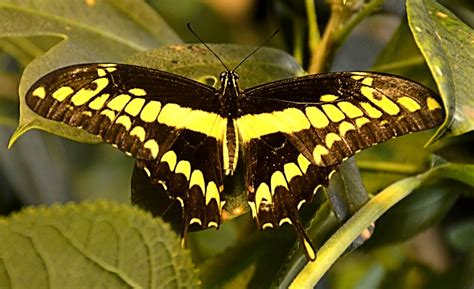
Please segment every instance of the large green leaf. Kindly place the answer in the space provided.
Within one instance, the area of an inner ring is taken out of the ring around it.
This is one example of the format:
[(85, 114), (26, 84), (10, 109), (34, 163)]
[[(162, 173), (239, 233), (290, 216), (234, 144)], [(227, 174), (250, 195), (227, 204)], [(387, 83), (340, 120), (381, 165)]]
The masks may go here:
[(465, 133), (474, 129), (474, 99), (471, 94), (474, 89), (474, 36), (474, 30), (464, 23), (451, 12), (441, 5), (432, 0), (406, 0), (407, 12), (409, 24), (417, 44), (425, 58), (435, 80), (446, 107), (448, 116), (444, 127), (449, 126), (452, 134), (457, 135)]
[(96, 203), (71, 204), (63, 206), (28, 208), (8, 218), (0, 219), (0, 288), (6, 288), (180, 288), (189, 288), (198, 287), (198, 280), (188, 252), (181, 250), (178, 237), (171, 231), (168, 225), (133, 207), (107, 202), (94, 202)]
[[(107, 1), (66, 1), (0, 0), (0, 37), (27, 36), (37, 36), (46, 35), (55, 36), (64, 40), (50, 49), (47, 53), (31, 62), (24, 71), (19, 88), (20, 102), (20, 123), (17, 131), (12, 138), (11, 143), (27, 130), (38, 126), (35, 115), (28, 109), (23, 100), (28, 87), (42, 75), (54, 69), (71, 64), (83, 62), (119, 62), (132, 54), (148, 49), (172, 43), (179, 43), (180, 40), (155, 11), (143, 2), (139, 2), (131, 0)], [(83, 140), (95, 143), (99, 140), (77, 130), (72, 130), (51, 121), (47, 127), (57, 135), (67, 136), (80, 134)]]

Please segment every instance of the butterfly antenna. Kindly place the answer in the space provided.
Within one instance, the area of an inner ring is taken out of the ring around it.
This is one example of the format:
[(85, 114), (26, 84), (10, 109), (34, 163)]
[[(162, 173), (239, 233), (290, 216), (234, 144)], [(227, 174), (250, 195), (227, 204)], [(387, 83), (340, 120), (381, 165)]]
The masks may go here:
[(255, 53), (262, 47), (270, 41), (280, 30), (278, 28), (274, 33), (263, 42), (243, 59), (232, 71), (234, 71), (240, 66), (249, 58)]
[(187, 27), (192, 33), (207, 49), (217, 58), (227, 71), (229, 71), (228, 67), (225, 64), (219, 56), (203, 41), (192, 28), (190, 23), (187, 23)]

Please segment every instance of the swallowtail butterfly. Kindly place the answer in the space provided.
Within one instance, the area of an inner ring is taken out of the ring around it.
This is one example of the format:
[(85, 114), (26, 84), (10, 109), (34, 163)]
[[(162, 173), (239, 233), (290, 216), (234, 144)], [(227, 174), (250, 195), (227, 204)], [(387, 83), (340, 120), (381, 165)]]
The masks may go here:
[(444, 113), (438, 98), (432, 91), (412, 81), (393, 75), (369, 72), (347, 72), (325, 73), (281, 80), (241, 90), (235, 70), (226, 69), (220, 76), (221, 86), (217, 89), (181, 76), (154, 69), (124, 64), (87, 63), (65, 67), (49, 73), (33, 84), (26, 95), (26, 104), (34, 111), (43, 117), (77, 127), (97, 136), (135, 158), (138, 164), (148, 175), (152, 182), (162, 184), (171, 198), (179, 201), (183, 209), (183, 239), (192, 224), (203, 228), (220, 227), (221, 213), (226, 200), (224, 177), (232, 177), (238, 162), (243, 162), (247, 199), (253, 217), (259, 229), (276, 228), (286, 223), (294, 227), (309, 259), (314, 260), (316, 256), (312, 243), (299, 219), (298, 211), (303, 203), (310, 202), (318, 187), (327, 186), (329, 176), (342, 161), (363, 149), (401, 135), (434, 127), (443, 121)]

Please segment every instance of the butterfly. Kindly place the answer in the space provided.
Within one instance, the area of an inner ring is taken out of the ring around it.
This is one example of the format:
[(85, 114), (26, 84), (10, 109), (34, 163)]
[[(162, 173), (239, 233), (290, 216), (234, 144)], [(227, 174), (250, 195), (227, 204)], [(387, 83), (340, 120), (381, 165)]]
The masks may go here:
[(429, 89), (415, 82), (398, 76), (372, 72), (332, 72), (280, 80), (245, 89), (240, 89), (236, 68), (222, 72), (218, 89), (178, 75), (145, 67), (115, 63), (87, 63), (64, 67), (46, 74), (32, 85), (26, 95), (26, 105), (42, 117), (85, 130), (136, 159), (138, 167), (145, 171), (152, 183), (162, 185), (170, 197), (180, 203), (183, 211), (182, 237), (185, 238), (190, 226), (204, 228), (219, 227), (222, 221), (222, 210), (226, 203), (225, 179), (234, 177), (238, 162), (243, 162), (245, 191), (252, 216), (260, 229), (277, 228), (286, 223), (294, 227), (308, 258), (315, 261), (316, 251), (299, 218), (298, 211), (303, 204), (311, 201), (317, 190), (328, 185), (330, 175), (336, 171), (341, 162), (363, 149), (401, 135), (434, 127), (442, 123), (444, 114), (440, 99)]

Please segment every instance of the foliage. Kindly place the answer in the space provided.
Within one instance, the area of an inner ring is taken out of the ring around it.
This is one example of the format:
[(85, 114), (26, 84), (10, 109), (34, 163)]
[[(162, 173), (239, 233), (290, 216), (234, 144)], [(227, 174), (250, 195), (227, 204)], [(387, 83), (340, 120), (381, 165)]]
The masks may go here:
[[(472, 11), (444, 0), (449, 9), (432, 0), (406, 0), (406, 14), (389, 41), (371, 38), (380, 48), (371, 70), (395, 73), (423, 83), (439, 91), (449, 117), (429, 143), (441, 138), (445, 130), (450, 135), (426, 149), (422, 148), (433, 132), (420, 133), (403, 137), (363, 152), (356, 157), (361, 175), (353, 159), (346, 162), (325, 194), (319, 193), (312, 204), (301, 211), (311, 237), (320, 248), (316, 262), (308, 264), (301, 250), (296, 248), (294, 234), (287, 228), (269, 232), (257, 232), (247, 214), (226, 223), (219, 230), (191, 233), (188, 252), (179, 248), (176, 235), (158, 218), (153, 219), (138, 209), (111, 201), (127, 201), (132, 161), (107, 146), (86, 146), (27, 130), (38, 128), (79, 142), (96, 143), (99, 139), (77, 129), (42, 119), (28, 109), (24, 102), (24, 95), (31, 84), (48, 71), (74, 63), (107, 61), (131, 63), (166, 70), (215, 86), (223, 66), (200, 45), (183, 44), (175, 30), (188, 42), (195, 40), (181, 29), (190, 18), (203, 38), (227, 42), (244, 42), (248, 45), (213, 44), (212, 48), (231, 66), (242, 60), (257, 42), (272, 32), (269, 23), (282, 27), (281, 34), (270, 43), (281, 50), (264, 48), (249, 59), (239, 71), (243, 87), (304, 74), (327, 70), (345, 57), (358, 58), (364, 51), (350, 48), (355, 40), (366, 41), (377, 27), (389, 25), (387, 14), (376, 13), (384, 1), (328, 1), (327, 5), (312, 1), (274, 1), (268, 6), (258, 6), (256, 11), (267, 11), (267, 19), (251, 18), (236, 8), (203, 5), (191, 0), (182, 1), (180, 13), (176, 13), (176, 1), (107, 1), (103, 0), (61, 1), (0, 0), (0, 211), (6, 214), (24, 205), (106, 198), (110, 201), (88, 201), (78, 204), (30, 207), (0, 220), (0, 288), (50, 287), (71, 288), (101, 286), (108, 287), (161, 288), (192, 287), (201, 283), (203, 288), (313, 288), (317, 283), (320, 288), (440, 288), (449, 283), (453, 288), (473, 287), (472, 271), (474, 267), (472, 198), (474, 194), (474, 159), (471, 147), (474, 118), (472, 90), (474, 75), (473, 30), (451, 11), (468, 19)], [(456, 257), (450, 257), (453, 264), (440, 271), (416, 259), (408, 247), (384, 245), (412, 238), (428, 228), (439, 230)], [(374, 236), (361, 247), (368, 256), (362, 256), (360, 250), (339, 258), (357, 247), (356, 236), (377, 220)], [(20, 107), (18, 127), (9, 140), (14, 149), (6, 151), (7, 137), (17, 123), (16, 105)], [(461, 203), (467, 203), (460, 216), (454, 213)], [(368, 69), (372, 60), (365, 60), (365, 67), (353, 67), (354, 70)], [(19, 99), (14, 95), (18, 84)], [(251, 41), (241, 35), (250, 35)]]

